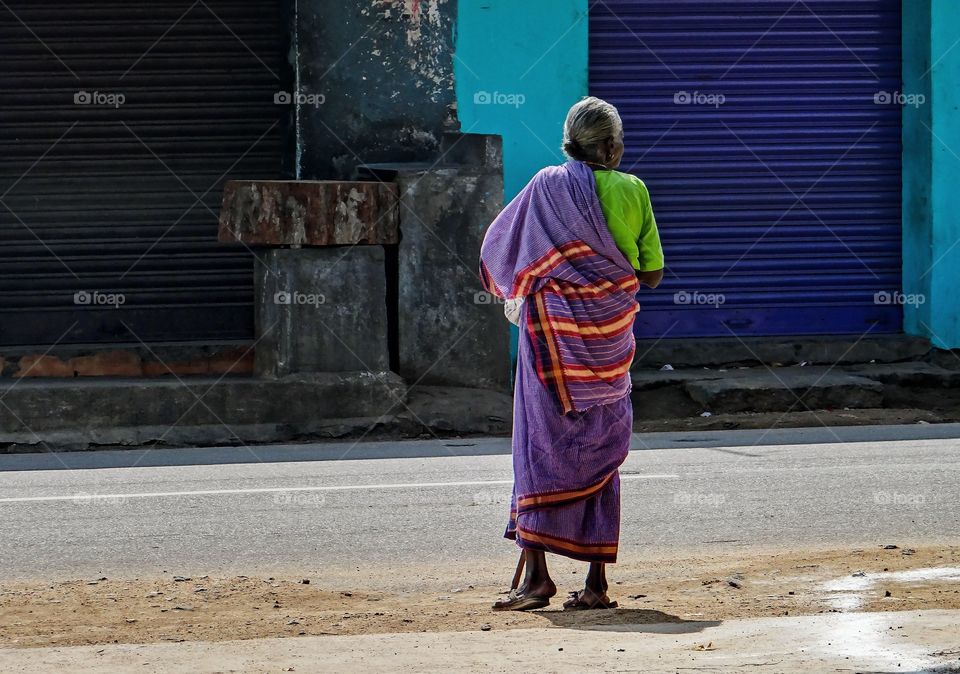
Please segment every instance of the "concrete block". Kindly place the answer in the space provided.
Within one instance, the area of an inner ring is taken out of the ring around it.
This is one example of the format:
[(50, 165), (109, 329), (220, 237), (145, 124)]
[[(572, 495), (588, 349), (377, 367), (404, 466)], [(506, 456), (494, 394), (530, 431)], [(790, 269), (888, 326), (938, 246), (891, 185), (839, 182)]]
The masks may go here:
[(294, 249), (273, 249), (260, 256), (255, 271), (256, 354), (254, 371), (260, 376), (279, 377), (298, 372), (387, 371), (389, 364), (385, 253), (381, 246), (356, 246)]
[(318, 246), (363, 244), (394, 244), (398, 242), (398, 199), (396, 185), (378, 182), (314, 181), (229, 181), (224, 188), (218, 239), (223, 242), (240, 242), (250, 245), (278, 245)]
[(502, 145), (502, 139), (499, 135), (456, 133), (444, 133), (441, 142), (440, 153), (445, 164), (488, 168), (495, 171), (501, 171), (503, 166)]
[(408, 170), (398, 169), (396, 175), (401, 201), (400, 225), (398, 306), (399, 373), (410, 381), (436, 385), (485, 388), (506, 390), (510, 378), (509, 331), (500, 304), (484, 293), (478, 273), (480, 248), (485, 230), (502, 208), (503, 184), (500, 168), (448, 168)]

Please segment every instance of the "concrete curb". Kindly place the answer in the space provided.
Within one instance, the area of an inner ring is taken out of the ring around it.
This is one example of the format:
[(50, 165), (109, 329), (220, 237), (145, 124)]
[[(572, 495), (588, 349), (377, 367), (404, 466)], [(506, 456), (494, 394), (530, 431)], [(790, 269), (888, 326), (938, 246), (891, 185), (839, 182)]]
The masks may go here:
[(460, 435), (493, 435), (509, 433), (512, 415), (512, 397), (495, 391), (452, 387), (410, 386), (394, 373), (348, 372), (293, 376), (275, 380), (246, 378), (116, 379), (22, 380), (0, 388), (0, 453), (85, 450), (105, 448), (146, 447), (220, 446), (343, 439), (407, 438)]

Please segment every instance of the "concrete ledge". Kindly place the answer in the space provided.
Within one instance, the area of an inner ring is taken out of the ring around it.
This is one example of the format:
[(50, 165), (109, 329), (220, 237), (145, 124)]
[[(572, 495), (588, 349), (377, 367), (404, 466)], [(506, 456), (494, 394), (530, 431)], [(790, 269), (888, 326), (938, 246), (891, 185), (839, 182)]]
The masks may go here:
[[(925, 408), (922, 397), (938, 390), (960, 386), (960, 373), (923, 363), (899, 363), (837, 368), (817, 366), (802, 367), (709, 369), (705, 368), (665, 371), (632, 371), (635, 416), (639, 419), (650, 419), (694, 416), (704, 411), (716, 413), (803, 411), (807, 409), (843, 409), (894, 408), (907, 401), (910, 407)], [(902, 390), (914, 392), (914, 397), (903, 397)]]
[(454, 387), (418, 386), (411, 391), (406, 408), (399, 416), (403, 419), (416, 423), (435, 432), (490, 435), (509, 434), (512, 427), (513, 396), (492, 390)]
[(239, 378), (195, 378), (159, 380), (101, 379), (24, 380), (0, 386), (0, 453), (63, 451), (131, 447), (239, 446), (269, 443), (348, 439), (375, 439), (473, 435), (500, 435), (509, 433), (512, 420), (512, 397), (488, 390), (419, 386), (411, 389), (394, 373), (348, 372), (290, 376), (274, 380)]
[(861, 375), (882, 383), (901, 386), (916, 386), (934, 388), (951, 388), (960, 387), (960, 370), (952, 370), (929, 363), (919, 362), (864, 365), (845, 368), (848, 372)]
[[(292, 376), (271, 380), (236, 377), (203, 377), (150, 379), (25, 379), (0, 383), (0, 453), (135, 447), (239, 446), (269, 443), (335, 440), (378, 440), (510, 434), (513, 404), (511, 395), (487, 389), (418, 385), (411, 388), (394, 373), (347, 372)], [(872, 423), (934, 423), (957, 420), (960, 407), (960, 373), (919, 362), (832, 370), (820, 367), (765, 369), (761, 368), (635, 372), (632, 398), (638, 427), (660, 429), (760, 427), (765, 424), (798, 426), (855, 423), (861, 417)], [(699, 418), (706, 409), (713, 418)]]
[(870, 379), (834, 372), (781, 371), (776, 373), (764, 370), (741, 376), (720, 379), (700, 380), (686, 383), (684, 387), (694, 401), (699, 403), (712, 412), (760, 412), (783, 411), (794, 409), (871, 408), (883, 406), (883, 385)]
[[(11, 444), (27, 440), (37, 444), (49, 437), (74, 445), (86, 441), (101, 445), (98, 434), (107, 432), (111, 444), (135, 444), (141, 441), (141, 433), (118, 430), (165, 428), (169, 438), (178, 429), (220, 427), (220, 443), (238, 444), (259, 439), (258, 433), (245, 438), (238, 429), (269, 427), (274, 429), (272, 440), (310, 431), (318, 426), (329, 427), (357, 417), (379, 417), (397, 401), (406, 398), (406, 384), (394, 373), (347, 372), (292, 376), (276, 380), (230, 377), (219, 379), (204, 377), (157, 380), (110, 379), (24, 380), (0, 387), (0, 442)], [(63, 433), (73, 433), (77, 437), (68, 443), (64, 439)]]
[(717, 338), (638, 340), (634, 369), (657, 368), (670, 363), (674, 368), (768, 364), (775, 367), (805, 362), (812, 365), (825, 365), (867, 363), (887, 363), (922, 359), (932, 351), (927, 339), (902, 335), (885, 335), (860, 339), (849, 336), (793, 337)]

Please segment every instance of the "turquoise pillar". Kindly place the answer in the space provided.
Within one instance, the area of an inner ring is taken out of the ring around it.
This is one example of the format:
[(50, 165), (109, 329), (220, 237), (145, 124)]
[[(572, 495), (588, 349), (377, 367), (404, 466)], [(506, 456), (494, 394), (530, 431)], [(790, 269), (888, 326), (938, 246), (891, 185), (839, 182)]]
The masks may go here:
[(459, 0), (454, 65), (458, 114), (463, 132), (500, 134), (503, 138), (505, 198), (508, 202), (540, 168), (565, 161), (560, 150), (563, 120), (569, 107), (587, 93), (588, 1), (582, 0)]
[(904, 326), (907, 333), (927, 337), (938, 348), (960, 348), (960, 114), (960, 4), (953, 0), (903, 0), (903, 94), (922, 96), (922, 104), (905, 106), (903, 113), (903, 222)]
[[(459, 0), (454, 65), (458, 117), (463, 132), (497, 134), (503, 137), (504, 181), (504, 201), (510, 201), (538, 170), (546, 166), (562, 163), (565, 159), (561, 153), (562, 125), (569, 107), (588, 92), (588, 0)], [(517, 330), (511, 326), (511, 353), (515, 356), (517, 348)]]

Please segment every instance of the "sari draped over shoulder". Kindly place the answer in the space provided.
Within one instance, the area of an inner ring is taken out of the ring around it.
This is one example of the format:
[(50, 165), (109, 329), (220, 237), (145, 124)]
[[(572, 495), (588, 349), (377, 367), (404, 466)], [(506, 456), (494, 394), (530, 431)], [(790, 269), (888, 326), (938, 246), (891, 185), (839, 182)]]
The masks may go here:
[(504, 299), (523, 297), (515, 394), (513, 446), (514, 490), (506, 536), (525, 548), (540, 549), (587, 561), (616, 561), (620, 520), (618, 468), (629, 451), (632, 423), (629, 370), (635, 350), (633, 324), (638, 305), (635, 296), (639, 286), (634, 269), (617, 248), (600, 208), (592, 171), (578, 161), (541, 170), (494, 221), (486, 233), (481, 252), (481, 275), (486, 290)]

